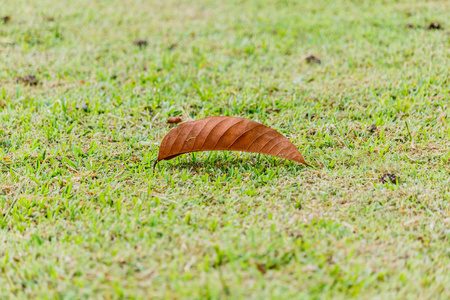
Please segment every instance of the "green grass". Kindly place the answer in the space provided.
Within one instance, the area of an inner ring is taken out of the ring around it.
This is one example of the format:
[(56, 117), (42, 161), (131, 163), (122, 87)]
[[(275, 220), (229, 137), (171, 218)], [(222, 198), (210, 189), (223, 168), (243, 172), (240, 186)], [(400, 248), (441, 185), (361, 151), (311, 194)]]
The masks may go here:
[[(115, 298), (350, 299), (447, 299), (450, 294), (450, 106), (450, 1), (342, 1), (245, 0), (93, 1), (19, 0), (2, 2), (0, 16), (12, 16), (9, 22), (0, 25), (0, 278), (0, 299), (19, 298)], [(167, 116), (180, 115), (185, 121), (221, 115), (247, 117), (277, 129), (293, 141), (313, 168), (263, 155), (229, 152), (198, 153), (159, 163), (155, 171), (151, 168), (161, 140), (171, 127), (165, 123)], [(394, 172), (401, 180), (396, 184), (379, 182), (380, 175)], [(41, 82), (35, 87), (15, 79), (34, 74)], [(305, 57), (312, 54), (321, 59), (322, 64), (307, 64)], [(133, 44), (133, 39), (148, 39), (148, 46), (140, 48)], [(426, 30), (430, 22), (440, 22), (443, 30)], [(375, 123), (378, 129), (374, 134), (365, 129)], [(75, 109), (88, 102), (89, 110)]]

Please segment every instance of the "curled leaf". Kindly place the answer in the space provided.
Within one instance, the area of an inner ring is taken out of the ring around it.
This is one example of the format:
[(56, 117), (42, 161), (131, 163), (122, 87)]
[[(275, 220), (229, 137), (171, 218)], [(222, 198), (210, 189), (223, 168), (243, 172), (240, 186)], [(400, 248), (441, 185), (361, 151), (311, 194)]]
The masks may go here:
[(169, 117), (167, 121), (168, 124), (176, 124), (181, 122), (182, 120), (182, 118), (178, 116), (179, 117)]
[(169, 160), (182, 154), (201, 151), (229, 150), (251, 152), (265, 154), (279, 157), (298, 162), (307, 165), (304, 159), (297, 148), (285, 137), (276, 131), (266, 126), (252, 120), (235, 117), (210, 117), (203, 119), (189, 122), (185, 122), (170, 131), (164, 138), (159, 149), (159, 154), (154, 166), (161, 160)]
[(310, 55), (305, 58), (305, 59), (307, 63), (312, 64), (321, 64), (321, 60), (317, 57), (313, 55)]

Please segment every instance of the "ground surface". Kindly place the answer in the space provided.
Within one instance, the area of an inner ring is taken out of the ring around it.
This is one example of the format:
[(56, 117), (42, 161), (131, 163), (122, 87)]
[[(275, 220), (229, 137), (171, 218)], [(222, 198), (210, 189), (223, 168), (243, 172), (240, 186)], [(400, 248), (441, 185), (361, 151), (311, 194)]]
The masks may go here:
[[(450, 142), (449, 95), (450, 1), (301, 1), (279, 0), (185, 1), (90, 1), (23, 1), (3, 1), (0, 8), (0, 248), (0, 298), (94, 298), (244, 298), (266, 299), (309, 298), (445, 299), (450, 295)], [(261, 155), (226, 152), (186, 155), (151, 168), (161, 140), (173, 125), (166, 124), (167, 116), (182, 116), (185, 121), (220, 115), (247, 117), (273, 127), (292, 140), (313, 168)], [(395, 174), (399, 180), (395, 183), (378, 181), (384, 173)]]

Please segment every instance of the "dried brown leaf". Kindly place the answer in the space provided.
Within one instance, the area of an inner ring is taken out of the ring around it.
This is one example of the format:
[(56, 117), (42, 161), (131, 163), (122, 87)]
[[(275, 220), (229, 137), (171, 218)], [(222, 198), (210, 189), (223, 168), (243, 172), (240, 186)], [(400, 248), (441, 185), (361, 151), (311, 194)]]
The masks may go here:
[(256, 264), (256, 267), (260, 273), (264, 275), (265, 274), (267, 273), (267, 270), (265, 265), (263, 264)]
[(377, 131), (377, 127), (376, 124), (371, 124), (371, 125), (367, 127), (367, 131), (372, 132), (370, 133), (375, 133), (373, 132)]
[(146, 47), (148, 45), (148, 41), (143, 39), (135, 39), (137, 40), (133, 40), (133, 44), (139, 47), (140, 48)]
[(380, 176), (380, 182), (385, 183), (391, 182), (391, 183), (395, 184), (399, 181), (399, 177), (392, 173), (385, 173)]
[(443, 28), (440, 23), (436, 22), (432, 22), (425, 28), (428, 30), (442, 30)]
[(180, 117), (169, 117), (167, 121), (168, 124), (176, 124), (181, 122), (182, 120), (182, 118)]
[(37, 79), (35, 75), (27, 75), (23, 77), (17, 77), (16, 80), (17, 82), (21, 82), (26, 85), (35, 86), (39, 84), (39, 80)]
[(265, 154), (279, 157), (298, 162), (307, 165), (307, 164), (297, 148), (285, 137), (276, 131), (266, 126), (252, 120), (235, 117), (230, 117), (223, 116), (219, 117), (210, 117), (203, 119), (189, 122), (185, 122), (170, 131), (164, 138), (159, 149), (159, 154), (154, 166), (161, 160), (170, 160), (182, 154), (203, 151), (227, 150), (251, 152)]
[(317, 57), (313, 55), (308, 55), (310, 56), (305, 57), (306, 62), (310, 64), (321, 64), (321, 60)]
[(1, 19), (5, 25), (7, 23), (11, 20), (11, 16), (5, 16), (1, 17)]

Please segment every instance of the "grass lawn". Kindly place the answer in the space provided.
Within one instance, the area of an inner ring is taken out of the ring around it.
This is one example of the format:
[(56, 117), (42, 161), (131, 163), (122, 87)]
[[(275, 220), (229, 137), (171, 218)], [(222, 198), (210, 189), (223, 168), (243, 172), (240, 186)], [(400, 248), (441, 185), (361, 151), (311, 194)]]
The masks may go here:
[[(76, 0), (2, 1), (0, 8), (0, 261), (0, 299), (19, 298), (79, 299), (83, 298), (252, 299), (449, 299), (450, 287), (450, 1), (214, 0)], [(269, 156), (236, 152), (210, 152), (184, 155), (151, 168), (163, 136), (176, 125), (165, 124), (168, 116), (181, 116), (186, 121), (221, 115), (249, 118), (278, 130), (296, 145), (312, 168)], [(384, 173), (394, 174), (398, 180), (380, 182)]]

